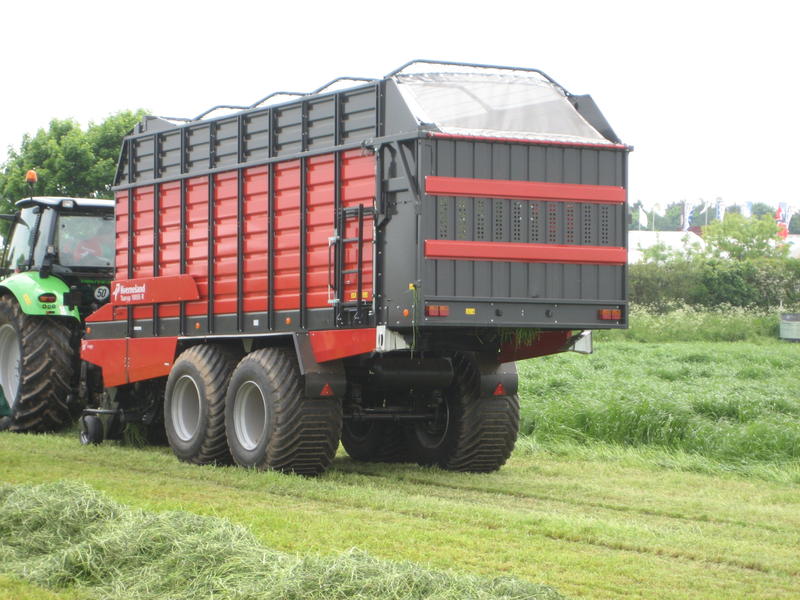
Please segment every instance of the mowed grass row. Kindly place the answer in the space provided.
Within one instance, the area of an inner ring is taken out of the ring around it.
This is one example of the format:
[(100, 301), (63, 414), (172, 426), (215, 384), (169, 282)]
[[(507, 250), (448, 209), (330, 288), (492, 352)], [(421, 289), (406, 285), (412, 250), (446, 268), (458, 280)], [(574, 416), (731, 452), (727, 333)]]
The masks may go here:
[(394, 599), (462, 600), (467, 597), (486, 600), (558, 600), (561, 596), (549, 588), (506, 577), (493, 579), (424, 569), (412, 563), (401, 563), (376, 559), (358, 550), (332, 557), (296, 556), (265, 548), (245, 527), (217, 517), (202, 517), (186, 511), (152, 512), (132, 509), (111, 500), (85, 484), (63, 481), (36, 485), (0, 485), (0, 562), (3, 570), (50, 588), (66, 588), (108, 598), (191, 600), (202, 598), (302, 599), (307, 600)]
[(595, 345), (595, 354), (588, 356), (567, 353), (519, 363), (522, 420), (521, 430), (543, 444), (561, 439), (608, 442), (636, 446), (655, 446), (694, 453), (732, 465), (798, 463), (800, 451), (800, 344), (763, 340), (759, 343), (633, 343), (621, 341), (603, 341)]
[(314, 479), (226, 467), (197, 467), (179, 463), (166, 448), (137, 449), (113, 445), (82, 447), (72, 437), (0, 434), (0, 479), (13, 484), (51, 482), (65, 479), (84, 482), (131, 507), (157, 513), (174, 510), (223, 518), (248, 528), (259, 544), (278, 552), (308, 556), (336, 557), (356, 547), (379, 559), (409, 561), (424, 568), (453, 569), (455, 573), (493, 577), (506, 575), (551, 587), (569, 598), (793, 598), (800, 594), (800, 496), (797, 484), (665, 469), (636, 449), (607, 446), (607, 453), (582, 454), (584, 446), (559, 445), (554, 452), (525, 442), (502, 471), (487, 475), (457, 474), (410, 465), (358, 464), (340, 453), (329, 473)]

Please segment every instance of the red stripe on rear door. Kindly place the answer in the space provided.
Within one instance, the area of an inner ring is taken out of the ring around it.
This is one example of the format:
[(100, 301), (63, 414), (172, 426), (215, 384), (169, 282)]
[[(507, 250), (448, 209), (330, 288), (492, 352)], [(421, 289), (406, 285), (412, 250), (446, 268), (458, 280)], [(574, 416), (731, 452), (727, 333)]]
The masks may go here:
[(432, 259), (501, 261), (518, 262), (620, 265), (625, 264), (627, 259), (626, 249), (621, 247), (544, 244), (447, 240), (425, 240), (425, 258)]
[(500, 198), (553, 201), (582, 202), (592, 202), (606, 204), (621, 204), (625, 202), (626, 194), (624, 187), (614, 186), (536, 182), (433, 176), (426, 176), (425, 181), (425, 190), (428, 195), (439, 196), (448, 196)]

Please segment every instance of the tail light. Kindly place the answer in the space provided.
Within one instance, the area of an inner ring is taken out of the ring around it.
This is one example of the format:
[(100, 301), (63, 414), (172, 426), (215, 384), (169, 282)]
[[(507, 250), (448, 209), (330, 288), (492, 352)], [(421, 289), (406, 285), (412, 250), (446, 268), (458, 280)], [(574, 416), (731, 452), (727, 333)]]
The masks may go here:
[(429, 317), (445, 317), (449, 316), (449, 305), (425, 305), (425, 315)]
[(602, 309), (598, 311), (598, 316), (599, 320), (616, 321), (622, 320), (622, 309)]

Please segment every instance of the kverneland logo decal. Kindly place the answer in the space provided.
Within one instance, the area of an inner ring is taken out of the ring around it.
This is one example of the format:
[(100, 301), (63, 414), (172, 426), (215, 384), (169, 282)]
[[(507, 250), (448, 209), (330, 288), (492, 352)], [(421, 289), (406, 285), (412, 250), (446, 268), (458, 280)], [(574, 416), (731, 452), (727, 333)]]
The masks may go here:
[(114, 303), (122, 303), (140, 301), (144, 300), (146, 292), (146, 284), (134, 285), (125, 285), (118, 283), (114, 285), (112, 294)]

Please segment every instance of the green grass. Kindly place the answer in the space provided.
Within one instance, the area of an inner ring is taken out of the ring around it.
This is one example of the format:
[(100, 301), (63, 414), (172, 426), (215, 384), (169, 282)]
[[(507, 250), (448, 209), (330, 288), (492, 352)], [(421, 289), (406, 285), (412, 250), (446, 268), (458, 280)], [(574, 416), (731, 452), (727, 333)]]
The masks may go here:
[(3, 569), (36, 584), (58, 589), (67, 588), (88, 589), (94, 597), (112, 598), (190, 600), (198, 598), (319, 599), (368, 599), (377, 598), (451, 600), (470, 598), (489, 600), (561, 599), (554, 590), (506, 577), (494, 579), (424, 569), (412, 563), (379, 560), (355, 550), (332, 557), (296, 556), (265, 548), (245, 527), (217, 517), (205, 517), (184, 511), (155, 512), (134, 510), (113, 501), (83, 483), (63, 482), (35, 485), (0, 486), (0, 563)]
[(532, 583), (548, 585), (571, 598), (794, 598), (799, 594), (800, 498), (797, 484), (785, 481), (754, 479), (735, 472), (719, 473), (692, 472), (683, 468), (681, 454), (603, 444), (588, 445), (563, 442), (545, 448), (525, 439), (506, 467), (496, 474), (482, 475), (450, 473), (408, 465), (358, 464), (340, 454), (326, 475), (313, 479), (232, 468), (197, 467), (180, 463), (164, 448), (135, 449), (109, 444), (94, 448), (81, 447), (73, 437), (0, 434), (0, 480), (17, 485), (69, 480), (84, 482), (131, 508), (156, 514), (174, 510), (221, 518), (248, 528), (258, 543), (277, 552), (333, 560), (355, 547), (380, 560), (409, 561), (426, 569), (451, 569), (455, 575), (510, 576)]
[[(232, 468), (196, 467), (177, 462), (167, 447), (132, 448), (110, 443), (97, 447), (80, 447), (74, 435), (26, 436), (0, 432), (0, 480), (14, 486), (69, 481), (81, 482), (107, 494), (122, 515), (143, 522), (160, 523), (162, 528), (190, 534), (211, 523), (218, 533), (188, 542), (148, 540), (148, 552), (165, 556), (164, 545), (156, 553), (153, 543), (203, 545), (210, 539), (244, 539), (246, 543), (227, 548), (240, 553), (199, 570), (203, 582), (220, 581), (214, 565), (248, 562), (240, 589), (246, 590), (253, 566), (249, 548), (299, 567), (298, 586), (327, 580), (329, 572), (340, 582), (342, 569), (355, 575), (346, 581), (379, 582), (376, 572), (416, 581), (448, 581), (477, 590), (474, 577), (510, 576), (527, 584), (546, 585), (569, 598), (800, 598), (800, 383), (797, 376), (800, 346), (762, 337), (753, 342), (727, 343), (697, 342), (649, 343), (614, 339), (596, 344), (596, 354), (587, 357), (569, 353), (520, 363), (523, 434), (509, 463), (498, 473), (479, 475), (451, 473), (409, 465), (359, 464), (340, 453), (329, 472), (313, 479)], [(33, 599), (173, 598), (175, 591), (136, 596), (135, 583), (88, 587), (41, 587), (57, 569), (43, 568), (38, 579), (19, 570), (35, 561), (0, 553), (0, 597)], [(61, 546), (48, 560), (69, 552), (102, 552), (104, 543), (124, 535), (99, 526), (91, 546)], [(123, 566), (111, 561), (115, 581), (132, 581), (127, 565), (140, 563), (147, 573), (158, 573), (159, 563), (128, 555)], [(385, 589), (375, 598), (406, 597)], [(107, 559), (90, 560), (93, 569), (103, 569)]]
[(596, 353), (588, 357), (568, 353), (520, 363), (522, 430), (544, 444), (549, 440), (601, 441), (634, 446), (654, 446), (694, 453), (729, 464), (794, 463), (800, 458), (800, 379), (797, 375), (800, 362), (800, 345), (776, 342), (759, 344), (669, 343), (654, 344), (611, 342), (596, 343)]

